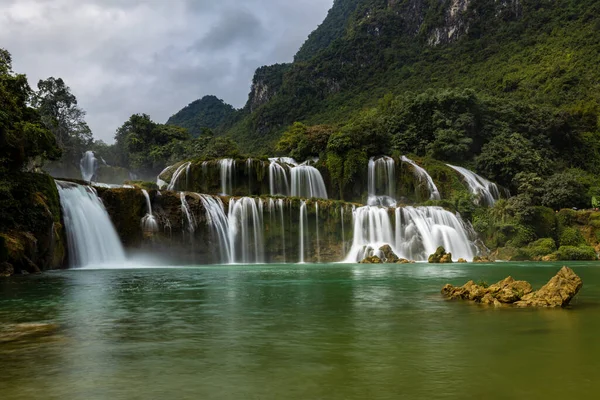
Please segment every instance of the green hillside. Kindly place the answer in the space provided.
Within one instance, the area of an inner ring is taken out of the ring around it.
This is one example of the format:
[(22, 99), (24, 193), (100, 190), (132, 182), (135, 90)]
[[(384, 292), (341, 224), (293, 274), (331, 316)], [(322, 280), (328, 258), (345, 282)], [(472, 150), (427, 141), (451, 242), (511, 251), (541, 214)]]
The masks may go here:
[(261, 67), (253, 85), (253, 93), (261, 93), (270, 101), (254, 104), (251, 93), (247, 115), (229, 133), (245, 147), (260, 153), (271, 148), (286, 127), (295, 122), (343, 124), (359, 111), (374, 105), (387, 94), (400, 95), (409, 92), (419, 93), (429, 89), (470, 88), (488, 96), (555, 108), (569, 112), (596, 112), (600, 99), (600, 46), (597, 38), (600, 31), (600, 3), (593, 1), (557, 1), (483, 0), (461, 1), (420, 0), (400, 1), (373, 0), (337, 0), (322, 25), (311, 35), (290, 66)]
[(224, 103), (224, 101), (214, 96), (209, 95), (193, 102), (169, 118), (167, 125), (173, 125), (187, 129), (192, 136), (197, 137), (202, 133), (204, 129), (215, 129), (219, 127), (233, 115), (235, 110), (231, 105)]

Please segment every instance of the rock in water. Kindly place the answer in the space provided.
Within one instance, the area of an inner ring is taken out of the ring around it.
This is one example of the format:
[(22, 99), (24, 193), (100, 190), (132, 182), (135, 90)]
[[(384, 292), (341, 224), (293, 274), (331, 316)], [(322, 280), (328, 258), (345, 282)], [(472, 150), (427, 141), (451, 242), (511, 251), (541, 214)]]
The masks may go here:
[(435, 253), (430, 255), (428, 259), (429, 264), (430, 263), (452, 263), (452, 254), (450, 253), (446, 253), (445, 247), (441, 246), (437, 248)]
[(548, 283), (535, 293), (527, 281), (516, 281), (510, 276), (495, 284), (488, 286), (484, 284), (477, 285), (473, 280), (458, 288), (449, 284), (443, 287), (441, 293), (451, 299), (471, 300), (476, 302), (498, 306), (505, 304), (513, 304), (520, 307), (566, 307), (583, 285), (581, 280), (569, 267), (563, 267)]
[(577, 294), (583, 285), (582, 279), (569, 268), (564, 265), (561, 270), (545, 285), (538, 291), (524, 295), (520, 300), (514, 304), (520, 307), (564, 307), (568, 306), (573, 297)]
[(386, 245), (380, 247), (379, 250), (382, 253), (384, 262), (387, 263), (396, 263), (399, 259), (390, 246), (386, 244)]
[(375, 256), (371, 256), (364, 259), (359, 263), (362, 264), (382, 264), (383, 262), (379, 257)]

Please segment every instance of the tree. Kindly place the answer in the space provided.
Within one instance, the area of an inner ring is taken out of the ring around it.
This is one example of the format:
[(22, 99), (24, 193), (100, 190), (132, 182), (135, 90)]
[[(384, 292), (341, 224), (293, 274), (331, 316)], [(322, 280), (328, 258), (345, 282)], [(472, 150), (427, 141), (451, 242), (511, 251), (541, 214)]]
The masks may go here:
[(42, 159), (57, 159), (61, 154), (54, 138), (41, 122), (40, 115), (28, 105), (32, 95), (32, 91), (28, 84), (26, 76), (21, 74), (15, 74), (12, 70), (12, 59), (9, 52), (0, 48), (0, 167), (12, 170), (19, 170), (28, 162), (37, 158)]
[(66, 162), (78, 164), (82, 154), (93, 142), (92, 132), (85, 121), (85, 111), (81, 109), (78, 105), (76, 97), (72, 94), (70, 89), (61, 78), (50, 77), (49, 79), (38, 81), (38, 90), (33, 98), (32, 106), (36, 107), (41, 116), (43, 123), (54, 135), (59, 146), (63, 151), (63, 158)]

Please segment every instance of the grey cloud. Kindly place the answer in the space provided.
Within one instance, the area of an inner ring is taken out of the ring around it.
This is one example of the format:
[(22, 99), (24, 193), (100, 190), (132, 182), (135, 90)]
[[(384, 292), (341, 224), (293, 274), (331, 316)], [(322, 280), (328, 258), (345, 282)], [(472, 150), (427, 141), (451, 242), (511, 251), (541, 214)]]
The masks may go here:
[(190, 102), (207, 94), (213, 94), (240, 108), (246, 102), (254, 69), (262, 65), (291, 61), (295, 53), (311, 31), (323, 20), (334, 0), (301, 0), (293, 2), (277, 0), (209, 0), (0, 0), (0, 45), (12, 52), (15, 71), (27, 74), (32, 85), (50, 76), (63, 77), (87, 113), (87, 119), (96, 137), (111, 142), (115, 131), (132, 113), (148, 113), (157, 121), (164, 122), (171, 115)]

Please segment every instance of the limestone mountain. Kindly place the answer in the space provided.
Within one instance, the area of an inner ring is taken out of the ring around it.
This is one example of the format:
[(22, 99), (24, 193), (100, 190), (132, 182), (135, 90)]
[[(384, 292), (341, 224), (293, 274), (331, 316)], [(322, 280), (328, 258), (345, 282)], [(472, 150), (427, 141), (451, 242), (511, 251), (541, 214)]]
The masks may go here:
[(166, 124), (187, 128), (195, 138), (201, 134), (203, 129), (215, 129), (222, 125), (225, 121), (233, 115), (235, 111), (233, 107), (215, 96), (208, 95), (191, 103), (169, 118)]
[(600, 31), (600, 2), (591, 0), (336, 0), (323, 23), (312, 33), (298, 52), (293, 63), (262, 67), (257, 70), (247, 105), (227, 132), (246, 148), (256, 152), (263, 152), (272, 147), (283, 131), (296, 120), (310, 124), (343, 123), (363, 108), (374, 106), (387, 94), (398, 95), (408, 92), (422, 92), (428, 89), (470, 89), (497, 97), (545, 105), (561, 110), (597, 109), (600, 102), (600, 48), (597, 38)]

